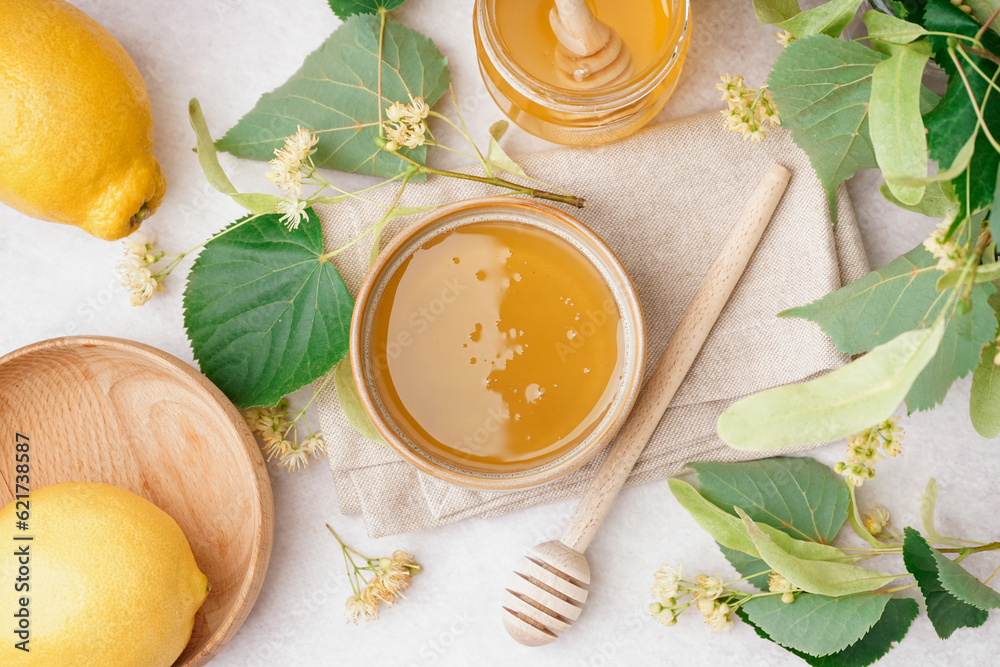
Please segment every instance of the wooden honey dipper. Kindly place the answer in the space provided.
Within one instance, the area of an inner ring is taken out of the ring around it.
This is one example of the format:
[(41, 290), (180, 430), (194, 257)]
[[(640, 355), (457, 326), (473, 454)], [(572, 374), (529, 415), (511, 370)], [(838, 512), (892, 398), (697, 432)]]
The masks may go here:
[(556, 64), (563, 79), (568, 86), (584, 89), (593, 89), (626, 80), (634, 73), (634, 67), (630, 52), (618, 33), (596, 17), (583, 0), (555, 0), (555, 6), (550, 11), (549, 17), (550, 23), (559, 43), (555, 56)]
[(787, 185), (790, 175), (787, 169), (775, 163), (765, 175), (746, 206), (671, 340), (658, 365), (649, 378), (630, 415), (614, 442), (559, 539), (537, 545), (521, 560), (519, 568), (511, 576), (503, 596), (503, 620), (508, 633), (521, 644), (539, 646), (552, 642), (578, 618), (588, 594), (590, 570), (584, 553), (675, 393), (692, 365), (746, 267)]

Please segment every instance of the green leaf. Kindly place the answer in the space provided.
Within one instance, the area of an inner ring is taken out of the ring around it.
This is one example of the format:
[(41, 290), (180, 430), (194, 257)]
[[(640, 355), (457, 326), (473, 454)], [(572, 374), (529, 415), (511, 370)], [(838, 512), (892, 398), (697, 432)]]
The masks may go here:
[[(968, 5), (972, 11), (972, 14), (980, 24), (985, 23), (990, 17), (1000, 4), (1000, 0), (964, 0), (963, 4)], [(1000, 26), (996, 20), (991, 25), (990, 29), (1000, 36)]]
[[(704, 530), (722, 546), (744, 553), (752, 558), (760, 556), (754, 544), (748, 536), (746, 529), (741, 520), (734, 514), (726, 511), (705, 499), (694, 487), (679, 479), (671, 479), (668, 483), (672, 493), (678, 501)], [(793, 538), (781, 530), (763, 523), (761, 531), (785, 551), (807, 561), (833, 561), (845, 559), (845, 554), (835, 547)]]
[[(840, 651), (821, 657), (815, 657), (801, 651), (781, 646), (786, 650), (801, 658), (813, 667), (866, 667), (883, 657), (899, 642), (904, 638), (910, 626), (919, 613), (919, 605), (914, 599), (890, 598), (881, 616), (869, 632), (856, 642)], [(736, 612), (742, 620), (754, 628), (759, 636), (782, 646), (751, 621), (744, 610), (737, 608)]]
[(732, 507), (739, 507), (756, 522), (783, 530), (795, 538), (823, 544), (831, 543), (844, 523), (849, 502), (849, 492), (839, 477), (828, 467), (809, 457), (777, 457), (768, 459), (736, 463), (699, 462), (688, 465), (698, 473), (701, 496), (732, 515)]
[[(930, 156), (942, 165), (950, 165), (960, 148), (975, 134), (978, 116), (970, 98), (965, 84), (947, 50), (947, 37), (935, 35), (928, 38), (936, 52), (935, 59), (949, 75), (948, 88), (940, 103), (925, 116)], [(962, 218), (991, 204), (1000, 165), (1000, 154), (993, 148), (984, 132), (980, 130), (975, 138), (975, 156), (966, 172), (953, 181), (961, 204), (960, 213)], [(946, 0), (929, 0), (922, 14), (921, 23), (928, 31), (954, 33), (973, 37), (978, 31), (981, 24)], [(973, 67), (960, 57), (963, 70), (988, 126), (994, 137), (1000, 136), (1000, 94), (990, 93), (987, 103), (982, 103), (990, 89), (989, 82), (977, 73)], [(973, 55), (971, 59), (989, 78), (995, 74), (998, 65), (988, 59)], [(1000, 54), (1000, 38), (988, 31), (982, 38), (987, 50)]]
[(720, 438), (734, 448), (757, 451), (778, 449), (833, 440), (868, 428), (889, 418), (906, 396), (918, 376), (934, 357), (946, 327), (942, 321), (931, 328), (907, 332), (876, 348), (864, 356), (817, 379), (805, 383), (774, 388), (743, 399), (726, 410), (719, 418), (717, 428)]
[(199, 102), (196, 97), (189, 100), (189, 120), (196, 137), (196, 151), (198, 160), (206, 179), (213, 188), (222, 193), (228, 195), (235, 194), (237, 191), (219, 163), (217, 153)]
[(924, 187), (903, 185), (898, 182), (899, 177), (922, 177), (927, 175), (928, 162), (925, 130), (920, 112), (921, 76), (932, 51), (925, 40), (900, 47), (891, 57), (875, 66), (872, 81), (871, 105), (869, 110), (871, 138), (877, 161), (892, 192), (899, 200), (911, 205), (919, 203), (924, 195)]
[[(285, 84), (261, 97), (256, 106), (217, 142), (217, 148), (241, 157), (259, 160), (270, 160), (276, 148), (300, 126), (313, 130), (320, 136), (316, 152), (312, 157), (317, 167), (391, 178), (406, 169), (408, 163), (376, 147), (373, 140), (379, 135), (380, 110), (397, 101), (408, 101), (410, 96), (422, 97), (432, 106), (448, 88), (449, 76), (446, 60), (428, 38), (392, 20), (386, 20), (383, 46), (382, 97), (378, 98), (380, 19), (375, 16), (363, 14), (348, 19), (315, 51), (308, 56), (303, 65)], [(408, 150), (409, 157), (423, 163), (426, 147)]]
[[(974, 281), (976, 283), (989, 283), (1000, 279), (1000, 263), (994, 262), (995, 263), (981, 265), (977, 270)], [(936, 283), (936, 290), (942, 291), (956, 287), (961, 281), (963, 270), (959, 269), (948, 272), (941, 276)]]
[(826, 35), (813, 35), (790, 43), (777, 58), (769, 76), (769, 87), (780, 109), (783, 126), (789, 129), (795, 143), (808, 154), (811, 163), (827, 193), (830, 210), (835, 220), (837, 186), (861, 169), (874, 168), (877, 164), (869, 135), (868, 112), (871, 95), (871, 83), (874, 67), (886, 57), (855, 42), (835, 39)]
[(869, 39), (882, 41), (894, 44), (908, 44), (926, 35), (927, 31), (917, 24), (874, 10), (869, 10), (863, 14), (863, 20), (867, 27)]
[(852, 20), (861, 4), (862, 0), (830, 0), (810, 10), (801, 12), (777, 24), (777, 27), (790, 33), (798, 39), (817, 34), (824, 34), (833, 37), (838, 37)]
[(957, 203), (947, 196), (942, 189), (939, 182), (933, 182), (925, 186), (924, 197), (915, 205), (906, 204), (897, 199), (892, 193), (886, 183), (882, 183), (879, 187), (879, 191), (886, 200), (898, 207), (912, 212), (919, 213), (932, 218), (953, 218), (958, 209)]
[(938, 533), (935, 526), (934, 516), (938, 493), (936, 481), (932, 476), (928, 482), (920, 496), (918, 503), (919, 512), (922, 526), (926, 534), (934, 541), (939, 542), (943, 540), (943, 536)]
[[(964, 146), (960, 149), (953, 162), (947, 169), (939, 169), (934, 175), (912, 176), (897, 176), (896, 181), (904, 185), (918, 187), (948, 181), (953, 181), (967, 170), (974, 154), (975, 148), (975, 141), (971, 136)], [(949, 191), (954, 191), (954, 186), (952, 182)]]
[[(871, 350), (885, 341), (934, 321), (948, 297), (937, 291), (936, 284), (941, 272), (936, 269), (936, 261), (921, 245), (886, 266), (808, 305), (783, 312), (779, 316), (804, 318), (817, 323), (841, 352), (852, 355)], [(906, 399), (909, 412), (927, 409), (942, 401), (954, 380), (970, 373), (979, 362), (981, 348), (996, 334), (996, 318), (988, 303), (988, 297), (996, 291), (991, 284), (981, 284), (973, 289), (971, 311), (965, 315), (949, 318), (938, 352), (917, 379)]]
[(797, 14), (801, 11), (799, 5), (798, 0), (752, 0), (756, 18), (761, 23), (763, 23), (775, 25)]
[(794, 603), (784, 604), (778, 595), (752, 599), (743, 604), (741, 608), (751, 623), (762, 630), (774, 641), (787, 648), (796, 649), (812, 656), (821, 657), (842, 651), (867, 635), (882, 616), (890, 599), (890, 595), (878, 594), (861, 594), (842, 597), (832, 597), (805, 593), (797, 595)]
[(340, 405), (352, 427), (353, 427), (367, 439), (384, 443), (384, 440), (375, 427), (362, 404), (352, 372), (350, 360), (346, 358), (337, 365), (334, 374), (334, 384)]
[(322, 260), (323, 247), (319, 218), (309, 209), (309, 219), (290, 232), (273, 214), (244, 218), (230, 226), (227, 232), (207, 244), (193, 265), (184, 294), (185, 328), (202, 371), (240, 408), (275, 405), (282, 397), (326, 374), (346, 355), (353, 300), (332, 263)]
[(1000, 593), (982, 583), (955, 561), (949, 559), (937, 550), (932, 550), (932, 554), (937, 564), (938, 578), (943, 587), (960, 600), (982, 610), (1000, 609)]
[[(1000, 366), (996, 365), (995, 360), (998, 350), (995, 339), (984, 348), (980, 362), (973, 374), (970, 402), (970, 417), (975, 428), (983, 437), (994, 438), (1000, 435)], [(1000, 312), (1000, 296), (994, 295), (990, 302), (995, 311)], [(1000, 265), (999, 261), (991, 266)]]
[(495, 123), (489, 128), (490, 138), (488, 153), (486, 159), (489, 164), (499, 170), (525, 178), (529, 178), (521, 167), (508, 156), (498, 143), (507, 130), (509, 125), (507, 121), (502, 120)]
[(189, 119), (196, 136), (198, 160), (206, 179), (213, 188), (222, 193), (228, 195), (237, 203), (253, 213), (275, 213), (277, 204), (283, 199), (275, 195), (256, 193), (239, 193), (223, 170), (217, 156), (217, 152), (198, 100), (193, 97), (189, 103)]
[(822, 595), (841, 596), (873, 591), (890, 583), (899, 577), (890, 573), (873, 570), (846, 563), (826, 561), (805, 560), (789, 553), (780, 547), (764, 533), (758, 525), (743, 512), (737, 508), (749, 536), (761, 559), (797, 587), (808, 592)]
[(406, 0), (328, 0), (328, 3), (333, 11), (340, 19), (345, 20), (349, 17), (356, 14), (376, 14), (380, 11), (390, 11), (395, 9), (402, 5)]
[(990, 217), (990, 230), (994, 241), (1000, 242), (1000, 169), (998, 169), (997, 180), (992, 201), (993, 201), (993, 213)]
[(961, 600), (943, 586), (938, 574), (939, 562), (935, 556), (935, 551), (916, 530), (906, 526), (904, 531), (903, 559), (907, 570), (913, 575), (924, 598), (927, 614), (940, 638), (947, 639), (960, 627), (978, 627), (984, 624), (988, 617), (988, 612)]
[(739, 551), (731, 549), (717, 543), (722, 554), (738, 573), (747, 578), (746, 582), (762, 591), (769, 591), (769, 573), (771, 568), (762, 560)]

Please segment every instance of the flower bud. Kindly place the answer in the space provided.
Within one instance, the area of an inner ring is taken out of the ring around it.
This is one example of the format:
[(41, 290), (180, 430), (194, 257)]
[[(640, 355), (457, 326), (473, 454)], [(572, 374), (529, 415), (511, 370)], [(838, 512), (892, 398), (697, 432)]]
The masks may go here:
[(789, 591), (784, 593), (781, 597), (781, 601), (786, 604), (789, 604), (795, 601), (795, 594)]

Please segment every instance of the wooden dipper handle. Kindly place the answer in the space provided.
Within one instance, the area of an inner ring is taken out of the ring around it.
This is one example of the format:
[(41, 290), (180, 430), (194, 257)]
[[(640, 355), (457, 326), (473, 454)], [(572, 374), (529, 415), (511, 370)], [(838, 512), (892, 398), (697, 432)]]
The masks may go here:
[(763, 178), (733, 229), (683, 319), (677, 328), (657, 367), (649, 378), (629, 416), (572, 516), (560, 539), (567, 546), (583, 554), (591, 541), (639, 456), (661, 419), (666, 409), (693, 363), (745, 269), (784, 192), (790, 177), (790, 171), (775, 163)]

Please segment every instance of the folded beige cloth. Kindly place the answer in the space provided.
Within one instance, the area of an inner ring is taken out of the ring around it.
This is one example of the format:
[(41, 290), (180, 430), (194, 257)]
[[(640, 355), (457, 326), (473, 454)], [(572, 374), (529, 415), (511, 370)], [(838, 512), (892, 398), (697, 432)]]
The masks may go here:
[[(620, 259), (637, 287), (647, 323), (647, 374), (655, 366), (737, 217), (763, 174), (775, 161), (789, 168), (793, 175), (785, 196), (736, 290), (628, 480), (630, 486), (681, 473), (685, 462), (702, 460), (735, 461), (760, 457), (756, 454), (731, 450), (716, 437), (716, 417), (734, 401), (760, 390), (813, 377), (847, 362), (816, 326), (801, 320), (775, 318), (779, 311), (814, 300), (867, 273), (868, 266), (852, 208), (843, 188), (839, 196), (838, 226), (832, 226), (825, 195), (806, 157), (782, 130), (774, 133), (761, 145), (752, 145), (733, 132), (723, 131), (720, 115), (713, 113), (649, 128), (624, 141), (596, 148), (564, 148), (522, 156), (517, 160), (528, 174), (587, 198), (588, 208), (570, 211), (604, 238)], [(365, 440), (348, 424), (329, 381), (316, 400), (342, 512), (363, 514), (369, 534), (375, 537), (434, 526), (473, 516), (485, 517), (581, 495), (604, 453), (582, 468), (546, 486), (513, 492), (489, 493), (454, 486), (415, 470), (386, 445)], [(372, 224), (380, 210), (363, 202), (351, 202), (332, 207), (318, 207), (327, 248), (338, 248)], [(427, 183), (408, 186), (400, 203), (414, 207), (497, 193), (494, 187), (434, 176)], [(370, 250), (367, 240), (336, 258), (336, 264), (353, 294), (360, 287)], [(397, 219), (384, 233), (384, 241), (415, 218)], [(398, 190), (388, 185), (372, 198), (389, 202)]]

